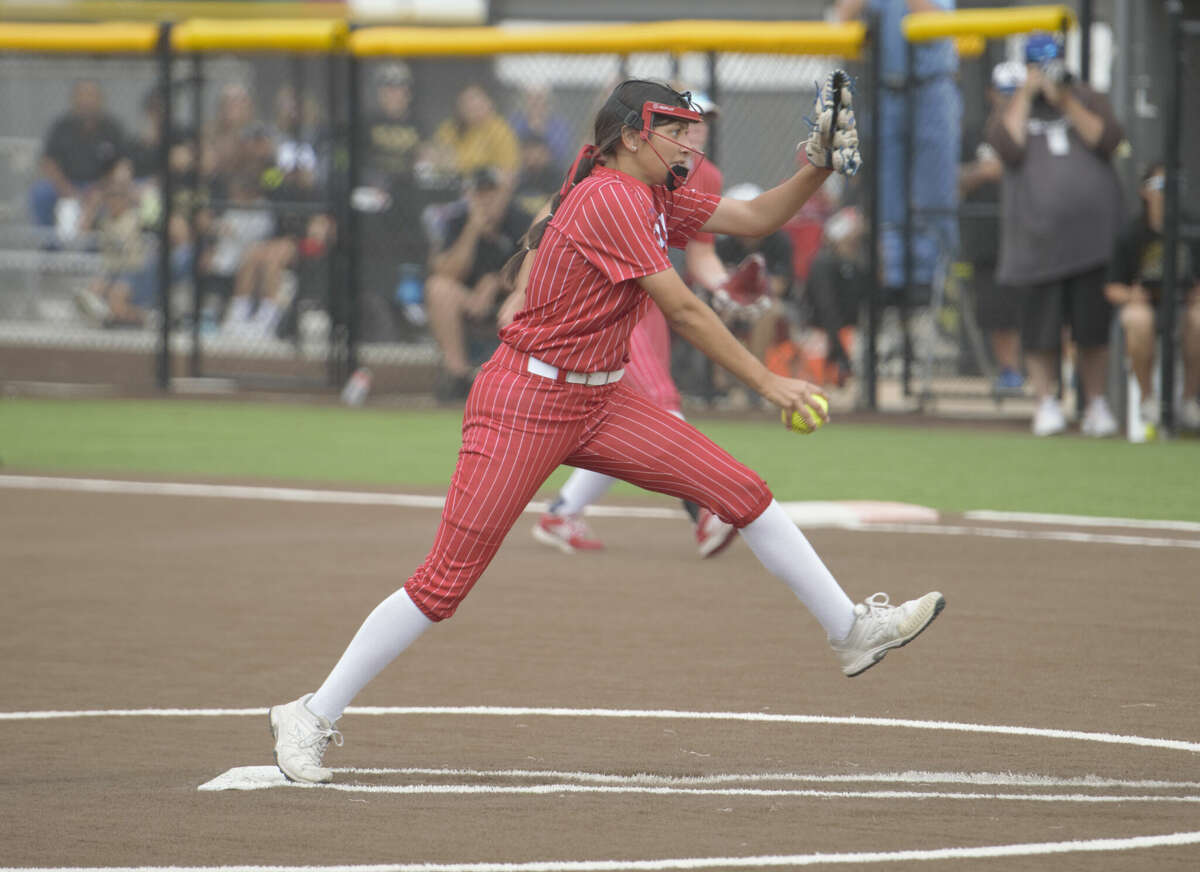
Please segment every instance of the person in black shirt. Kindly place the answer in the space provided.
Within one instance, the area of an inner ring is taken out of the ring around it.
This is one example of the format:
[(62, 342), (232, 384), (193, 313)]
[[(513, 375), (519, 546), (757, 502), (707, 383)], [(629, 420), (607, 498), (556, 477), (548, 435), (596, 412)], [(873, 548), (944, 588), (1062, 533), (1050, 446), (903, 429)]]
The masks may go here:
[[(987, 334), (997, 372), (994, 387), (997, 391), (1020, 391), (1025, 383), (1020, 367), (1021, 289), (997, 283), (995, 276), (999, 252), (1000, 220), (1000, 186), (1004, 173), (1004, 164), (996, 150), (981, 138), (964, 132), (964, 159), (959, 168), (958, 180), (960, 203), (976, 205), (975, 211), (960, 216), (959, 259), (970, 268), (970, 287), (974, 293), (976, 313), (979, 325)], [(986, 94), (990, 112), (1001, 112), (1026, 77), (1026, 67), (1013, 61), (1003, 61), (993, 68)]]
[(836, 379), (840, 384), (853, 370), (851, 359), (841, 340), (840, 332), (844, 327), (857, 325), (860, 305), (867, 300), (873, 283), (868, 266), (864, 243), (866, 227), (860, 212), (854, 207), (843, 207), (826, 222), (822, 247), (813, 260), (805, 287), (805, 301), (811, 313), (813, 323), (825, 332), (827, 342), (826, 361), (836, 367)]
[[(365, 114), (361, 138), (364, 191), (373, 195), (374, 203), (361, 209), (362, 291), (361, 335), (366, 342), (392, 341), (424, 327), (425, 315), (419, 295), (428, 245), (422, 229), (421, 213), (434, 199), (417, 178), (429, 147), (413, 114), (413, 75), (408, 65), (398, 61), (385, 64), (373, 73), (374, 101)], [(403, 298), (410, 288), (415, 292), (412, 299)]]
[[(1154, 395), (1152, 375), (1156, 333), (1156, 312), (1161, 299), (1164, 259), (1163, 225), (1165, 168), (1161, 161), (1151, 165), (1143, 175), (1139, 193), (1143, 204), (1142, 212), (1126, 226), (1116, 242), (1105, 291), (1108, 300), (1120, 308), (1120, 320), (1125, 335), (1127, 356), (1141, 392), (1141, 417), (1148, 424), (1158, 423), (1160, 405)], [(1177, 285), (1182, 305), (1179, 320), (1185, 369), (1183, 404), (1179, 411), (1179, 422), (1187, 429), (1200, 429), (1200, 257), (1200, 244), (1182, 239), (1177, 251)]]
[(104, 94), (95, 80), (79, 80), (73, 88), (70, 111), (56, 120), (46, 136), (40, 161), (41, 176), (30, 189), (30, 205), (34, 220), (39, 226), (52, 227), (56, 224), (55, 211), (59, 199), (83, 200), (97, 195), (95, 186), (126, 152), (126, 135), (119, 122), (104, 112)]
[(471, 382), (471, 363), (466, 337), (468, 326), (494, 328), (499, 308), (503, 301), (501, 269), (516, 250), (519, 240), (528, 228), (529, 216), (511, 203), (511, 193), (500, 171), (494, 168), (483, 168), (472, 174), (466, 182), (466, 197), (452, 205), (444, 216), (440, 237), (430, 258), (425, 294), (431, 331), (442, 352), (445, 367), (436, 392), (439, 401), (452, 401), (466, 398)]

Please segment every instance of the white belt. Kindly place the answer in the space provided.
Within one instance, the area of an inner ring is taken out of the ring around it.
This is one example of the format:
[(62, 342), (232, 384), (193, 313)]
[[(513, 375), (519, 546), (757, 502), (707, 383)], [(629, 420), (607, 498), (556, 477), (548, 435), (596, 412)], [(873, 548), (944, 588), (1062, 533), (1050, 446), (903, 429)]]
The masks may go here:
[(613, 371), (584, 373), (580, 372), (565, 372), (554, 366), (529, 355), (528, 359), (527, 368), (530, 373), (562, 382), (592, 386), (600, 386), (615, 382), (621, 379), (624, 373), (624, 368)]

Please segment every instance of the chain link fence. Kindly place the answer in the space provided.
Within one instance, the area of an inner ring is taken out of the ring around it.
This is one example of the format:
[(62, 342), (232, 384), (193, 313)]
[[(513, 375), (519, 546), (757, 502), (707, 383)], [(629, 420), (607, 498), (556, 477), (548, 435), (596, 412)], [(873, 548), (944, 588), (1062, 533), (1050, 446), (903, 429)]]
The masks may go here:
[[(723, 173), (723, 189), (770, 188), (798, 166), (794, 145), (805, 137), (813, 87), (831, 67), (848, 65), (864, 87), (857, 105), (868, 171), (847, 183), (835, 178), (781, 231), (791, 268), (784, 299), (787, 318), (768, 342), (775, 364), (834, 388), (871, 368), (878, 378), (878, 405), (889, 407), (930, 396), (971, 396), (999, 405), (1021, 395), (999, 389), (980, 277), (990, 268), (988, 240), (995, 241), (997, 206), (988, 199), (966, 201), (958, 214), (961, 246), (946, 266), (933, 304), (921, 316), (906, 350), (901, 323), (886, 316), (879, 325), (877, 360), (867, 355), (862, 317), (875, 279), (869, 274), (873, 167), (869, 150), (873, 122), (870, 60), (753, 51), (536, 52), (428, 56), (401, 53), (178, 52), (172, 65), (170, 221), (159, 222), (164, 206), (147, 156), (156, 147), (154, 114), (162, 104), (156, 60), (129, 56), (0, 54), (0, 354), (7, 377), (41, 381), (106, 380), (98, 354), (112, 355), (111, 382), (130, 388), (130, 357), (148, 359), (159, 346), (162, 310), (169, 311), (172, 387), (209, 389), (217, 384), (308, 388), (341, 385), (356, 365), (376, 372), (376, 391), (423, 392), (433, 387), (445, 350), (438, 343), (437, 312), (429, 305), (429, 260), (454, 241), (465, 215), (465, 189), (481, 170), (496, 169), (513, 182), (510, 208), (524, 221), (559, 185), (579, 146), (590, 140), (592, 117), (613, 86), (626, 77), (663, 79), (703, 97), (717, 111), (711, 117), (706, 152)], [(106, 114), (120, 130), (131, 177), (92, 168), (49, 206), (44, 159), (56, 124), (73, 122), (72, 95), (82, 85), (99, 91)], [(963, 116), (963, 161), (972, 158), (986, 116), (985, 88), (1004, 44), (992, 40), (983, 53), (961, 58), (957, 82), (966, 111)], [(852, 235), (842, 253), (858, 264), (862, 282), (833, 312), (809, 274), (822, 248)], [(496, 343), (491, 311), (467, 324), (465, 352), (478, 364)], [(160, 305), (162, 290), (139, 268), (156, 259), (159, 239), (169, 239), (171, 306)], [(682, 390), (712, 400), (712, 384), (684, 355), (677, 373)], [(138, 233), (123, 263), (114, 225)], [(1197, 113), (1185, 113), (1183, 143), (1196, 139)], [(1185, 94), (1196, 92), (1196, 63), (1185, 68)], [(1196, 177), (1194, 149), (1182, 150), (1186, 174)], [(153, 385), (154, 369), (148, 362), (135, 385)], [(101, 224), (133, 211), (139, 220), (116, 220), (107, 238)]]

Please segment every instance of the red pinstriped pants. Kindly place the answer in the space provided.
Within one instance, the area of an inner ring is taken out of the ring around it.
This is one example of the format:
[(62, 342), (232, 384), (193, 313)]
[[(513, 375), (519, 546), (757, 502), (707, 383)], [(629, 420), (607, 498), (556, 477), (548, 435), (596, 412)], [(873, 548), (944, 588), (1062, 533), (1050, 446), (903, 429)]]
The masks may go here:
[(525, 371), (527, 357), (503, 343), (473, 384), (465, 409), (462, 445), (436, 537), (429, 555), (404, 586), (412, 600), (426, 616), (435, 621), (450, 617), (493, 558), (511, 527), (550, 474), (562, 463), (619, 477), (643, 488), (690, 500), (711, 510), (740, 529), (758, 517), (773, 499), (764, 481), (697, 430), (621, 382), (595, 387), (557, 382)]

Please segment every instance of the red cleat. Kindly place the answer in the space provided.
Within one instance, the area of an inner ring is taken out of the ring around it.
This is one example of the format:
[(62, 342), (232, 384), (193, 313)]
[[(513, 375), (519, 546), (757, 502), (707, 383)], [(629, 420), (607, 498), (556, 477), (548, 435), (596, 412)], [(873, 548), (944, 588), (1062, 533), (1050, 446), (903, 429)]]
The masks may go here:
[(580, 551), (592, 551), (605, 549), (603, 543), (597, 539), (579, 515), (561, 516), (546, 512), (532, 529), (532, 536), (540, 542), (570, 554)]
[(737, 529), (731, 525), (723, 521), (709, 510), (701, 508), (696, 522), (695, 531), (698, 552), (702, 558), (714, 557), (730, 545), (737, 533)]

